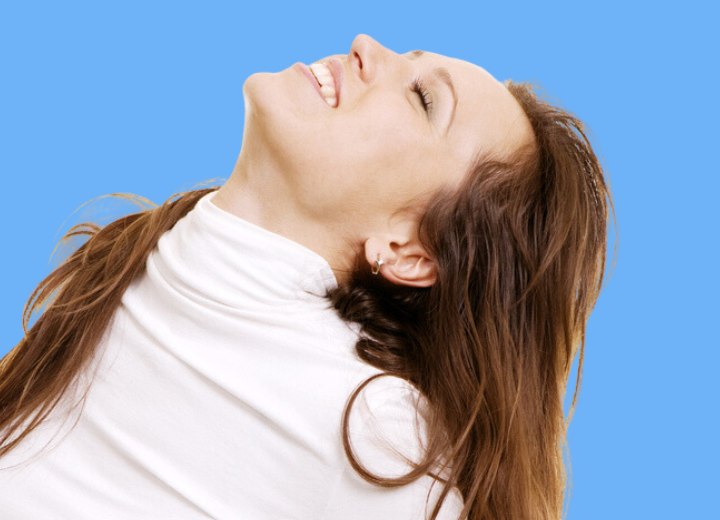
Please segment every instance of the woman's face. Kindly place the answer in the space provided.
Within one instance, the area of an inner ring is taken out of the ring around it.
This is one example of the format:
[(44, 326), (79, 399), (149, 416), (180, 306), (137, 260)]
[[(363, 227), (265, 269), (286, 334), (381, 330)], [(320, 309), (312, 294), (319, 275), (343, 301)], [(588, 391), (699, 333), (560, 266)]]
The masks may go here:
[[(297, 64), (277, 73), (255, 73), (244, 83), (246, 122), (241, 153), (231, 179), (236, 186), (254, 194), (255, 221), (305, 244), (319, 252), (341, 247), (336, 239), (363, 240), (377, 237), (376, 249), (393, 237), (412, 234), (412, 222), (390, 220), (401, 208), (416, 205), (444, 186), (455, 186), (465, 175), (469, 161), (479, 151), (490, 150), (501, 156), (532, 137), (532, 130), (519, 105), (505, 87), (485, 70), (468, 62), (429, 52), (416, 51), (397, 54), (365, 34), (356, 36), (347, 55), (336, 55), (318, 60), (339, 59), (343, 74), (336, 108), (329, 107)], [(415, 79), (422, 81), (431, 102), (429, 114), (424, 108), (420, 95), (412, 90)], [(452, 88), (443, 78), (451, 78)]]
[[(329, 107), (296, 65), (277, 73), (262, 73), (250, 75), (244, 86), (248, 120), (245, 138), (256, 151), (262, 150), (262, 160), (283, 173), (284, 180), (302, 208), (316, 219), (341, 219), (349, 224), (386, 215), (445, 185), (458, 183), (466, 171), (466, 164), (480, 148), (501, 151), (513, 148), (529, 135), (529, 126), (518, 104), (504, 86), (483, 69), (471, 63), (429, 52), (397, 54), (366, 35), (360, 34), (355, 38), (347, 55), (330, 56), (341, 61), (343, 72), (337, 108)], [(413, 81), (419, 77), (432, 99), (431, 112), (426, 114), (420, 96), (413, 91)], [(454, 93), (433, 71), (439, 67), (446, 69), (452, 79)]]

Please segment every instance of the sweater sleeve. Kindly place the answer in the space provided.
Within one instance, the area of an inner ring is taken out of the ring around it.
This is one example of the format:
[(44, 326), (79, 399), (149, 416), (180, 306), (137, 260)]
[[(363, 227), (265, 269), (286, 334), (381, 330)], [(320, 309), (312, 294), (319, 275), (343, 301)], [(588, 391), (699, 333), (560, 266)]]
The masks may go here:
[[(417, 389), (408, 382), (400, 378), (387, 376), (372, 382), (360, 394), (353, 405), (350, 415), (349, 434), (352, 449), (358, 462), (376, 476), (393, 478), (406, 475), (413, 467), (402, 459), (403, 454), (415, 463), (422, 461), (426, 440), (426, 426), (422, 410), (416, 415), (416, 404), (420, 395)], [(430, 515), (440, 495), (445, 484), (427, 474), (402, 487), (385, 488), (366, 481), (358, 474), (345, 457), (345, 467), (332, 488), (327, 490), (329, 494), (327, 507), (319, 520), (366, 520), (370, 519), (415, 520), (430, 519)], [(463, 504), (462, 494), (454, 486), (443, 502), (437, 520), (459, 520)]]

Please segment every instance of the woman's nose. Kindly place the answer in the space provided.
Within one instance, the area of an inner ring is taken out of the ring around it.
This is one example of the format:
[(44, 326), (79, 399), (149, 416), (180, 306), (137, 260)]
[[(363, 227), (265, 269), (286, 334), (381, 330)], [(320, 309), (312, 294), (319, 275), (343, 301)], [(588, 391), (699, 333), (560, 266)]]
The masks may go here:
[(377, 74), (378, 66), (383, 59), (384, 47), (370, 36), (365, 34), (358, 34), (354, 39), (351, 45), (350, 54), (349, 58), (352, 66), (357, 70), (362, 80), (366, 82), (372, 82)]

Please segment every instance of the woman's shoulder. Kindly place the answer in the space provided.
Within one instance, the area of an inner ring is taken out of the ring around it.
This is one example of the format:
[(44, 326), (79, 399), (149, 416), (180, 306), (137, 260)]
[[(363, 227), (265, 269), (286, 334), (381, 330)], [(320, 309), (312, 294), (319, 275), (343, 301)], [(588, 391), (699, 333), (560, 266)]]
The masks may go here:
[[(427, 431), (426, 424), (427, 400), (419, 389), (409, 381), (397, 376), (384, 375), (373, 380), (361, 391), (351, 411), (348, 431), (350, 443), (354, 457), (371, 474), (383, 478), (396, 478), (409, 474), (415, 464), (422, 462), (427, 445)], [(367, 482), (349, 467), (336, 486), (323, 519), (387, 518), (407, 519), (430, 518), (426, 514), (425, 500), (430, 493), (430, 509), (438, 499), (444, 484), (428, 475), (423, 475), (410, 484), (394, 488), (383, 488)], [(457, 488), (452, 487), (437, 519), (448, 520), (457, 520), (463, 507), (462, 496)], [(440, 469), (434, 465), (433, 470), (437, 473)], [(447, 477), (447, 472), (441, 472), (442, 476)]]
[(368, 461), (368, 469), (386, 476), (398, 476), (406, 474), (412, 467), (402, 458), (405, 456), (416, 462), (420, 462), (424, 453), (426, 436), (425, 425), (427, 403), (418, 388), (403, 378), (391, 375), (384, 375), (372, 381), (362, 390), (351, 411), (349, 428), (351, 437), (351, 442), (361, 462)]

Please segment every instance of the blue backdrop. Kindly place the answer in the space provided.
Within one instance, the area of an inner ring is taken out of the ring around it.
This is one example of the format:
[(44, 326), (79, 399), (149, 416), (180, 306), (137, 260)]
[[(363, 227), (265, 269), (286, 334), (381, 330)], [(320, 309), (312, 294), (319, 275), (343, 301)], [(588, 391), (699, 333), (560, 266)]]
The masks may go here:
[(589, 323), (582, 388), (569, 431), (571, 478), (568, 519), (639, 519), (720, 518), (713, 494), (719, 490), (718, 365), (718, 194), (720, 170), (716, 161), (718, 112), (717, 14), (700, 3), (538, 2), (352, 3), (296, 4), (215, 2), (39, 2), (27, 0), (0, 6), (0, 148), (0, 171), (3, 191), (0, 218), (3, 233), (0, 356), (22, 339), (21, 311), (32, 290), (60, 260), (50, 255), (59, 238), (74, 224), (89, 218), (104, 222), (137, 209), (128, 204), (103, 215), (76, 209), (91, 198), (115, 192), (132, 192), (158, 202), (213, 177), (219, 185), (229, 176), (240, 148), (244, 111), (241, 85), (251, 72), (277, 72), (297, 61), (308, 63), (331, 54), (348, 52), (354, 35), (365, 32), (396, 52), (423, 49), (477, 63), (498, 78), (538, 83), (548, 99), (583, 119), (608, 176), (618, 213), (617, 241), (611, 224), (609, 239), (618, 256), (609, 256), (606, 285)]

